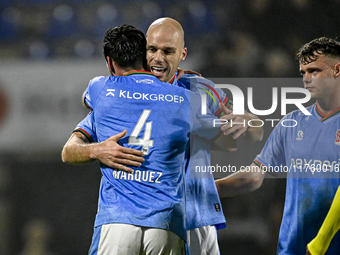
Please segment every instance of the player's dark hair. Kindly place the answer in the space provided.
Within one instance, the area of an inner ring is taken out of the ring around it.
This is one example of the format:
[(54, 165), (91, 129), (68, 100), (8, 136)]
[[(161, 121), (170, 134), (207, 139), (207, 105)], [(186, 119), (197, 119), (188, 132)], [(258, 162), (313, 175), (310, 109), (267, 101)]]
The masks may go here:
[(104, 37), (103, 46), (103, 51), (105, 58), (108, 56), (121, 68), (132, 68), (138, 70), (146, 66), (146, 41), (144, 33), (133, 26), (124, 24), (108, 29)]
[(297, 60), (301, 63), (306, 64), (310, 63), (316, 60), (317, 59), (319, 54), (324, 55), (330, 57), (336, 57), (340, 58), (340, 43), (336, 40), (324, 37), (323, 37), (312, 40), (311, 42), (307, 43), (300, 48), (296, 56)]

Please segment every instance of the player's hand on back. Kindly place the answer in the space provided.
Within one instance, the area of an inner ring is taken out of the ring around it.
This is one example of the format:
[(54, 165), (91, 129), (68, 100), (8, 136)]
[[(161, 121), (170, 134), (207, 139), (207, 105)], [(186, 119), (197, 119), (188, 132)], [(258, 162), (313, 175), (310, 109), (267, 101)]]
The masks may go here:
[(126, 135), (127, 131), (125, 130), (120, 133), (116, 135), (112, 136), (106, 140), (97, 144), (96, 149), (92, 151), (95, 155), (95, 158), (99, 160), (102, 163), (112, 168), (128, 172), (133, 172), (133, 169), (126, 166), (130, 166), (138, 167), (146, 160), (142, 156), (144, 155), (142, 151), (124, 147), (118, 144), (118, 140), (122, 138)]

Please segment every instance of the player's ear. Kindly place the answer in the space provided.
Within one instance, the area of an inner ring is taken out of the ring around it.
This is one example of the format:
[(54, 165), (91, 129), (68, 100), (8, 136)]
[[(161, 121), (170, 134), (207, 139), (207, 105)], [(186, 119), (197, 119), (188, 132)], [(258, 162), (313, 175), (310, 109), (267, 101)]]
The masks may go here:
[(340, 63), (338, 63), (334, 65), (334, 77), (339, 78), (340, 76)]
[(112, 75), (116, 74), (115, 73), (115, 71), (112, 59), (108, 56), (106, 57), (107, 63), (107, 65), (109, 70)]
[(181, 56), (180, 60), (182, 61), (183, 59), (184, 61), (187, 55), (187, 49), (185, 46), (182, 50)]

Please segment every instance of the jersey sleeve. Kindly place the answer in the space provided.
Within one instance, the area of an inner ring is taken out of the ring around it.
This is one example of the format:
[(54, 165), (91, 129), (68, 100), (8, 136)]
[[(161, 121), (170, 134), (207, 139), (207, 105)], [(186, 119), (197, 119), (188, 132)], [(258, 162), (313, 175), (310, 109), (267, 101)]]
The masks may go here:
[(253, 164), (254, 163), (262, 169), (270, 173), (277, 173), (281, 172), (282, 168), (286, 166), (285, 153), (283, 143), (282, 135), (283, 130), (282, 129), (282, 125), (277, 124), (267, 140), (266, 143), (261, 152), (254, 160)]
[(207, 96), (208, 100), (207, 101), (207, 106), (210, 110), (215, 116), (220, 117), (224, 115), (224, 114), (219, 107), (219, 103), (225, 105), (228, 109), (232, 110), (233, 105), (232, 101), (228, 95), (221, 89), (219, 88), (215, 88), (215, 84), (209, 80), (208, 81), (206, 78), (204, 82), (200, 82), (201, 86), (198, 88), (200, 89), (207, 93), (210, 96)]
[(204, 113), (202, 113), (202, 109), (200, 93), (191, 91), (190, 102), (190, 108), (191, 130), (191, 135), (196, 135), (209, 140), (214, 138), (219, 132), (220, 134), (221, 122), (215, 115), (211, 113), (209, 109)]
[(325, 254), (334, 236), (340, 228), (340, 186), (339, 186), (336, 193), (329, 211), (316, 237), (307, 245), (308, 249), (312, 255), (321, 255)]
[(98, 142), (95, 130), (94, 119), (94, 114), (92, 110), (76, 127), (73, 132), (80, 132), (87, 137), (87, 139), (91, 142)]
[[(220, 135), (220, 129), (222, 125), (221, 121), (218, 120), (221, 115), (221, 111), (219, 107), (219, 103), (226, 105), (230, 109), (232, 109), (232, 102), (226, 94), (220, 88), (215, 88), (215, 84), (211, 81), (203, 77), (197, 75), (185, 74), (181, 78), (178, 82), (178, 86), (183, 87), (201, 96), (193, 100), (193, 97), (191, 97), (191, 108), (194, 113), (193, 104), (199, 105), (200, 112), (197, 112), (196, 124), (192, 130), (192, 134), (194, 134), (212, 141)], [(202, 107), (204, 109), (202, 112)]]
[(192, 90), (198, 89), (199, 93), (206, 98), (206, 103), (207, 109), (209, 109), (211, 113), (220, 118), (223, 114), (219, 107), (219, 103), (224, 104), (228, 109), (232, 110), (233, 103), (231, 99), (229, 94), (228, 96), (221, 88), (216, 88), (213, 82), (201, 76), (188, 74), (184, 74), (178, 82), (178, 85), (186, 88)]
[(85, 106), (91, 110), (92, 110), (91, 97), (90, 99), (88, 88), (90, 87), (87, 87), (83, 93), (82, 98), (82, 102)]
[(105, 86), (105, 82), (102, 82), (102, 80), (107, 78), (108, 77), (99, 76), (101, 77), (96, 77), (90, 81), (88, 85), (83, 94), (82, 99), (84, 105), (93, 111), (95, 100), (103, 87), (104, 84)]

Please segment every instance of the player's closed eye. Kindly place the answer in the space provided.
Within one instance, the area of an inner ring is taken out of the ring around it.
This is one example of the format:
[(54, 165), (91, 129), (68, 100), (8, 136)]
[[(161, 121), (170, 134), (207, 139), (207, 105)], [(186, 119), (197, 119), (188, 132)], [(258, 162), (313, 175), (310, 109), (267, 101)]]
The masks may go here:
[(155, 52), (158, 50), (156, 48), (152, 47), (147, 47), (147, 51), (151, 52)]
[(174, 51), (170, 50), (164, 50), (164, 54), (168, 55), (171, 54), (176, 53)]

